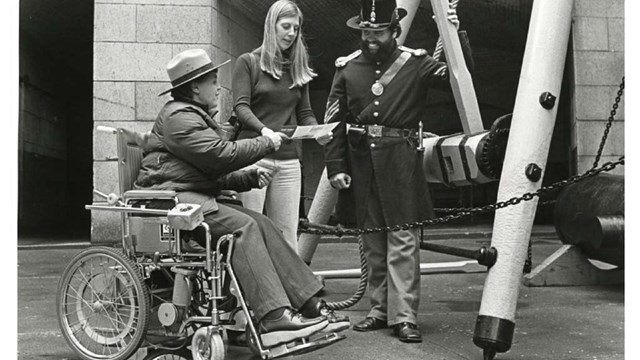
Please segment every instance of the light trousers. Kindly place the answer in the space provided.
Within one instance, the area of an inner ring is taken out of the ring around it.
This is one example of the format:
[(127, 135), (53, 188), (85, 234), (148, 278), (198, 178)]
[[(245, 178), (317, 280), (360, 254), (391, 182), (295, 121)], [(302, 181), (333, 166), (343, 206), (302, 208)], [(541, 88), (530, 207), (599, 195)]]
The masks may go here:
[(270, 183), (262, 189), (253, 189), (247, 192), (240, 193), (238, 197), (243, 203), (244, 207), (259, 213), (263, 213), (276, 224), (283, 234), (285, 239), (297, 254), (297, 229), (298, 225), (302, 175), (300, 161), (296, 159), (288, 159), (284, 160), (265, 158), (245, 168), (246, 169), (259, 168), (269, 171), (273, 177)]
[[(368, 317), (386, 320), (389, 326), (405, 322), (416, 324), (419, 304), (420, 290), (419, 229), (410, 229), (391, 232), (381, 232), (363, 235), (363, 249), (367, 260), (371, 307)], [(369, 193), (367, 213), (364, 224), (365, 228), (379, 227), (396, 224), (386, 224), (374, 180), (371, 185)]]

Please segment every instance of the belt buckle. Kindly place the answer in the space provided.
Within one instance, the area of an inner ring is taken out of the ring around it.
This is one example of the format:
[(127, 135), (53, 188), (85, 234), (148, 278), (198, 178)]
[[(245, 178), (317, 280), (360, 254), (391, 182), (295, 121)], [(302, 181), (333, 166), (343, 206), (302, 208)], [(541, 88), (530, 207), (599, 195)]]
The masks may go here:
[(381, 138), (382, 136), (382, 132), (383, 126), (377, 125), (370, 125), (367, 127), (367, 131), (370, 137), (375, 138)]

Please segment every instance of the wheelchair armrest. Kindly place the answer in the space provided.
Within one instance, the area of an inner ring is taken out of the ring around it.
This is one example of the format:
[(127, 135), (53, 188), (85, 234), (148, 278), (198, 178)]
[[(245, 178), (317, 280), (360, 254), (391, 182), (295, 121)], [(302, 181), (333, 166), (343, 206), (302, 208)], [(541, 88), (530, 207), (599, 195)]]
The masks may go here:
[(128, 199), (174, 199), (177, 195), (175, 191), (171, 190), (128, 190), (123, 195), (123, 199), (127, 200)]

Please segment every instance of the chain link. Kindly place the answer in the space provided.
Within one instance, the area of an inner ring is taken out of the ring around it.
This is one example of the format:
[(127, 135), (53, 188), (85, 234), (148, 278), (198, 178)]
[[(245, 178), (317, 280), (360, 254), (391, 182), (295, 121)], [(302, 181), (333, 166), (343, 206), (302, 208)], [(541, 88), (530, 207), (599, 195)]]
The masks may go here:
[(619, 87), (615, 101), (610, 112), (610, 115), (606, 126), (604, 132), (593, 166), (593, 169), (597, 167), (599, 162), (611, 127), (622, 97), (625, 84), (625, 78), (623, 75), (622, 81)]
[[(625, 157), (621, 155), (617, 161), (608, 162), (597, 168), (593, 168), (580, 175), (577, 175), (541, 188), (534, 192), (528, 192), (518, 197), (514, 197), (505, 201), (474, 208), (465, 208), (457, 209), (456, 213), (437, 218), (431, 219), (399, 225), (361, 229), (334, 227), (328, 229), (327, 225), (321, 228), (315, 227), (313, 223), (301, 223), (300, 232), (319, 235), (335, 235), (339, 236), (350, 235), (360, 235), (381, 232), (391, 232), (441, 224), (473, 215), (489, 212), (519, 204), (523, 201), (529, 201), (544, 194), (561, 189), (566, 186), (597, 175), (603, 172), (611, 171), (619, 165), (625, 165)], [(553, 200), (544, 202), (545, 204), (552, 203)]]

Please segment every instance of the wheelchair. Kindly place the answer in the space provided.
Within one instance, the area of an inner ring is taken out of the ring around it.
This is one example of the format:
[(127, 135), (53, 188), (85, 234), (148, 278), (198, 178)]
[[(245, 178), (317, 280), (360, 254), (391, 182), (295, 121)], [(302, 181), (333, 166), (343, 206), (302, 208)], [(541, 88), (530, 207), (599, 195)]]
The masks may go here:
[[(231, 258), (234, 237), (230, 233), (213, 242), (199, 205), (179, 203), (175, 191), (131, 190), (140, 166), (145, 135), (119, 128), (98, 127), (99, 131), (106, 131), (116, 135), (118, 176), (120, 196), (93, 191), (106, 200), (85, 206), (88, 210), (116, 212), (120, 214), (122, 233), (121, 247), (93, 246), (82, 251), (73, 258), (65, 269), (59, 282), (56, 297), (58, 321), (64, 338), (72, 349), (84, 359), (98, 359), (119, 360), (135, 358), (139, 349), (148, 348), (144, 360), (176, 359), (221, 360), (225, 358), (225, 338), (228, 346), (231, 334), (245, 335), (247, 347), (262, 360), (311, 351), (343, 339), (344, 335), (333, 333), (317, 333), (308, 338), (300, 339), (267, 348), (264, 344), (249, 306), (234, 273)], [(204, 239), (204, 251), (196, 251), (189, 245), (194, 238)]]

